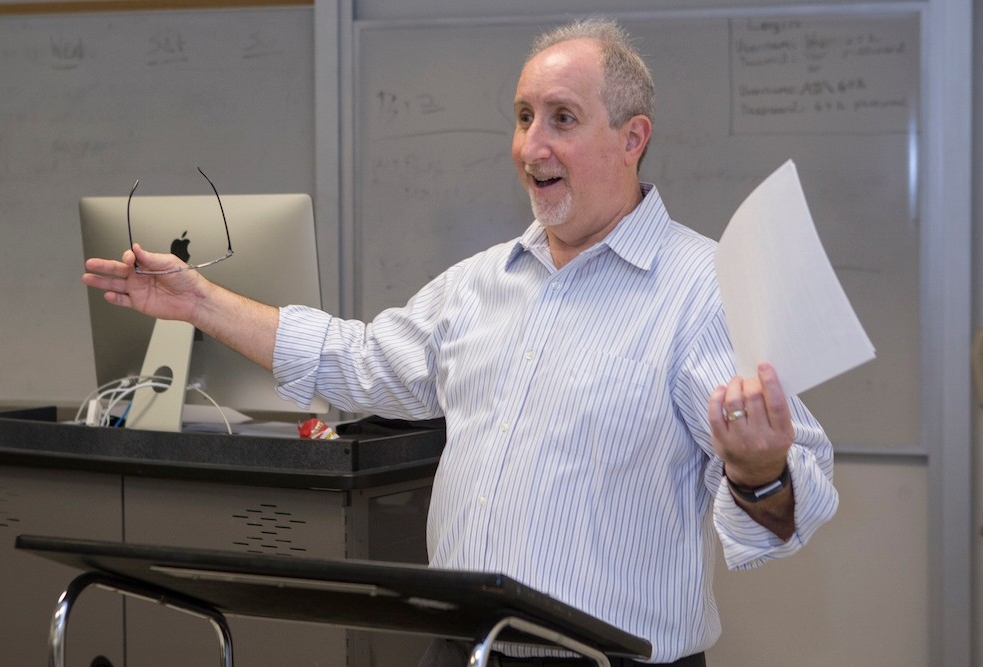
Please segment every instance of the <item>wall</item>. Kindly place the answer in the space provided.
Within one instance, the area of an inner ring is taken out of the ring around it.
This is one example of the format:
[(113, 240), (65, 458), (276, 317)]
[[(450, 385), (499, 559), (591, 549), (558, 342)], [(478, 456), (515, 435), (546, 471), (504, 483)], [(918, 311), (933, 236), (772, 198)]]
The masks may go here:
[[(78, 200), (83, 195), (126, 195), (136, 178), (141, 179), (140, 194), (206, 194), (207, 188), (195, 168), (201, 166), (222, 193), (314, 192), (313, 10), (308, 7), (192, 11), (52, 13), (41, 15), (0, 15), (0, 216), (8, 241), (0, 247), (0, 280), (13, 288), (0, 295), (5, 343), (0, 349), (0, 401), (52, 402), (76, 405), (96, 386), (84, 288), (79, 279), (83, 269)], [(318, 222), (327, 226), (336, 216), (323, 215)], [(127, 238), (120, 238), (119, 254), (126, 248)]]
[(836, 463), (835, 480), (842, 501), (837, 515), (801, 553), (750, 572), (727, 572), (718, 567), (716, 589), (723, 627), (722, 638), (709, 654), (709, 664), (715, 667), (766, 665), (793, 665), (800, 667), (880, 665), (915, 667), (939, 664), (929, 658), (928, 552), (923, 543), (928, 521), (928, 490), (925, 463), (917, 458), (884, 459), (863, 456)]

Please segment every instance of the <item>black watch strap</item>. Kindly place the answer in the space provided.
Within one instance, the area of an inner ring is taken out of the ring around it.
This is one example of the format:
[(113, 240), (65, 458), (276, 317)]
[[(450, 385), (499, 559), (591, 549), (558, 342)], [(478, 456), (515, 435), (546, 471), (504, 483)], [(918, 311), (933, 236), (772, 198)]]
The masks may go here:
[[(782, 474), (775, 480), (755, 488), (741, 486), (734, 483), (728, 478), (728, 484), (732, 492), (743, 500), (749, 503), (756, 503), (779, 492), (790, 484), (790, 472), (787, 463)], [(723, 474), (726, 476), (726, 469)]]

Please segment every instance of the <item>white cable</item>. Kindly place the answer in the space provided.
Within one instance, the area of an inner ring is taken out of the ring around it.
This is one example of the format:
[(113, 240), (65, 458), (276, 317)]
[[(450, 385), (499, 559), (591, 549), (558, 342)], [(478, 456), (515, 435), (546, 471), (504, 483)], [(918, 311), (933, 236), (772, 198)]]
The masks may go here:
[[(171, 378), (162, 376), (128, 376), (110, 381), (96, 388), (84, 399), (75, 416), (75, 423), (83, 423), (82, 416), (85, 411), (88, 415), (84, 423), (96, 424), (100, 426), (109, 426), (112, 418), (112, 411), (125, 399), (133, 395), (139, 389), (154, 388), (166, 390), (171, 387)], [(229, 435), (234, 434), (231, 425), (222, 407), (196, 382), (188, 385), (185, 390), (193, 390), (197, 392), (210, 402), (217, 410), (223, 421)], [(99, 407), (99, 414), (94, 418), (90, 418), (87, 411), (91, 411), (93, 404)], [(107, 405), (102, 409), (102, 401), (107, 401)]]
[(148, 378), (140, 378), (138, 383), (117, 391), (110, 400), (108, 405), (104, 411), (104, 418), (101, 425), (108, 426), (112, 416), (112, 410), (122, 401), (128, 397), (132, 396), (137, 390), (149, 388), (158, 388), (164, 390), (170, 388), (170, 384), (166, 382), (167, 378), (158, 378), (151, 376)]
[(120, 385), (120, 388), (124, 388), (136, 378), (132, 376), (121, 378), (117, 378), (101, 385), (88, 394), (80, 405), (75, 417), (75, 423), (82, 422), (82, 415), (87, 409), (91, 399), (101, 394), (108, 388), (114, 385)]
[(208, 394), (201, 388), (200, 383), (193, 383), (188, 385), (187, 389), (196, 391), (197, 392), (208, 400), (218, 411), (224, 422), (228, 434), (232, 435), (233, 431), (230, 423), (221, 406)]
[[(112, 380), (96, 388), (84, 399), (75, 416), (75, 423), (87, 423), (93, 421), (99, 425), (106, 426), (111, 418), (111, 409), (116, 407), (121, 400), (130, 395), (138, 388), (151, 387), (166, 389), (170, 386), (169, 382), (170, 378), (158, 376), (127, 376)], [(103, 400), (109, 400), (109, 407), (102, 410), (96, 419), (87, 418), (83, 421), (82, 416), (84, 412), (88, 410), (95, 400), (100, 407)]]

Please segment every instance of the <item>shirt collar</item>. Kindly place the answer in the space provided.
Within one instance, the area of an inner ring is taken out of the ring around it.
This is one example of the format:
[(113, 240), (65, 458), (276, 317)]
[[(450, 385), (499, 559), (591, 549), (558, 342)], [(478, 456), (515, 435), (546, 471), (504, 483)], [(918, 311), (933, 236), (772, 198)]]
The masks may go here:
[[(663, 233), (670, 220), (661, 197), (653, 184), (645, 182), (640, 182), (643, 198), (640, 204), (622, 219), (608, 235), (585, 253), (595, 253), (607, 248), (618, 254), (621, 258), (640, 269), (647, 270), (653, 267)], [(516, 241), (506, 261), (506, 269), (522, 254), (529, 252), (548, 255), (548, 243), (545, 229), (538, 221), (534, 221)]]

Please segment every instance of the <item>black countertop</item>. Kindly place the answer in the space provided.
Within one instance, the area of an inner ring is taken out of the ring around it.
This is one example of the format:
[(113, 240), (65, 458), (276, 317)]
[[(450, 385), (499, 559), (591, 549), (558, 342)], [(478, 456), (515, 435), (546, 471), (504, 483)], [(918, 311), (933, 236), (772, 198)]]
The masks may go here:
[(205, 480), (266, 486), (344, 490), (370, 487), (428, 477), (434, 473), (446, 438), (442, 421), (414, 422), (369, 418), (339, 426), (340, 439), (323, 440), (214, 433), (174, 433), (88, 426), (56, 422), (54, 408), (0, 414), (0, 465), (25, 466), (105, 472), (153, 477)]

